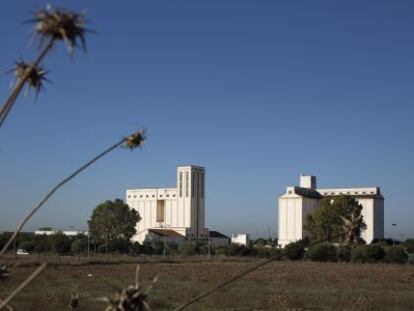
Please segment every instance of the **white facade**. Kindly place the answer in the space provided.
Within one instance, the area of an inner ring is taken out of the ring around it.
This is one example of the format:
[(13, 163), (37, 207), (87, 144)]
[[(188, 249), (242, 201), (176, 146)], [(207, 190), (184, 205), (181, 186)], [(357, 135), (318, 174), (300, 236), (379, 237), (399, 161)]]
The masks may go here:
[(231, 243), (233, 244), (237, 244), (247, 246), (249, 243), (249, 238), (248, 234), (232, 234), (231, 239)]
[(60, 233), (61, 233), (67, 236), (76, 236), (80, 234), (87, 235), (88, 235), (88, 231), (86, 230), (60, 230), (56, 229), (44, 230), (39, 230), (41, 229), (34, 231), (34, 235), (54, 235)]
[(279, 197), (278, 216), (278, 243), (283, 247), (287, 244), (305, 238), (308, 233), (303, 228), (307, 215), (313, 212), (319, 205), (322, 198), (327, 197), (332, 197), (340, 195), (348, 195), (353, 197), (363, 206), (362, 214), (367, 227), (362, 233), (362, 237), (368, 244), (375, 238), (381, 239), (384, 238), (384, 200), (379, 187), (351, 188), (340, 188), (316, 189), (316, 176), (302, 176), (300, 182), (300, 187), (287, 187), (286, 193)]
[(137, 233), (132, 240), (142, 243), (148, 233), (148, 229), (163, 229), (174, 230), (184, 237), (191, 238), (199, 238), (204, 237), (206, 233), (205, 224), (205, 171), (203, 167), (193, 166), (181, 166), (177, 168), (177, 188), (151, 188), (129, 189), (126, 192), (126, 201), (129, 206), (137, 210), (141, 216), (141, 220), (137, 225)]

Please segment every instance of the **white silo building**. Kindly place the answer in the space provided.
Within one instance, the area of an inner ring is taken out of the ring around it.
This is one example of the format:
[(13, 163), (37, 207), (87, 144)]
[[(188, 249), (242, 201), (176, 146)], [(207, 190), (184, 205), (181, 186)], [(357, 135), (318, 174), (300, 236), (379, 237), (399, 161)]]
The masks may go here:
[(148, 234), (153, 235), (158, 235), (163, 237), (186, 238), (206, 238), (209, 230), (205, 228), (205, 168), (191, 165), (192, 166), (179, 166), (177, 169), (177, 187), (173, 188), (148, 188), (128, 189), (126, 192), (126, 201), (129, 206), (137, 210), (141, 216), (141, 220), (137, 225), (137, 234), (131, 239), (134, 241), (143, 242)]
[(334, 198), (339, 195), (346, 195), (351, 196), (357, 200), (363, 207), (362, 214), (367, 227), (362, 233), (362, 238), (368, 243), (377, 238), (380, 239), (384, 238), (384, 200), (379, 187), (343, 188), (335, 188), (317, 189), (316, 176), (306, 176), (302, 175), (300, 178), (300, 186), (287, 187), (286, 192), (279, 197), (278, 202), (278, 243), (283, 247), (287, 244), (303, 238), (307, 236), (307, 232), (303, 228), (307, 215), (313, 212), (319, 205), (322, 199), (326, 197)]

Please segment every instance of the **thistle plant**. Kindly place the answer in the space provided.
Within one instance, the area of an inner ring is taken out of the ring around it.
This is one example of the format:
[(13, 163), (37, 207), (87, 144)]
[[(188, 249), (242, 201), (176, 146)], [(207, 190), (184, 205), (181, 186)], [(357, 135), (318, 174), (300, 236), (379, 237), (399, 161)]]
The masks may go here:
[(35, 61), (28, 63), (21, 62), (16, 64), (16, 68), (15, 72), (18, 80), (5, 102), (0, 110), (0, 128), (4, 122), (26, 83), (30, 87), (34, 87), (37, 92), (41, 90), (42, 86), (42, 80), (45, 80), (45, 76), (46, 72), (39, 65), (57, 41), (64, 41), (71, 57), (72, 56), (74, 47), (78, 46), (79, 40), (83, 49), (86, 50), (85, 34), (90, 31), (85, 28), (85, 13), (76, 13), (71, 11), (60, 9), (55, 9), (49, 8), (40, 10), (34, 13), (35, 17), (27, 22), (31, 23), (35, 23), (34, 31), (34, 35), (39, 37), (39, 53)]
[[(32, 87), (35, 90), (36, 98), (40, 92), (44, 90), (44, 81), (50, 82), (46, 77), (49, 71), (45, 70), (39, 65), (33, 66), (29, 73), (26, 84), (27, 84), (27, 90), (25, 93), (26, 96)], [(18, 81), (24, 78), (29, 69), (33, 65), (26, 62), (22, 60), (16, 63), (13, 69), (8, 72), (13, 72), (17, 80)]]
[(70, 304), (71, 310), (77, 310), (79, 306), (79, 296), (77, 288), (77, 286), (74, 291), (71, 293), (71, 297)]
[(128, 136), (123, 138), (119, 141), (105, 150), (83, 165), (73, 173), (61, 181), (47, 193), (45, 197), (33, 208), (29, 212), (26, 216), (17, 227), (13, 234), (4, 246), (0, 253), (0, 258), (2, 257), (8, 248), (12, 243), (15, 239), (23, 227), (28, 221), (53, 195), (56, 191), (79, 174), (80, 173), (100, 159), (102, 158), (114, 150), (121, 146), (127, 148), (131, 149), (135, 149), (143, 146), (146, 138), (145, 131), (141, 130), (143, 131), (138, 131)]
[(39, 44), (39, 48), (42, 48), (46, 40), (55, 41), (59, 40), (64, 41), (68, 50), (69, 54), (73, 54), (73, 49), (78, 46), (78, 40), (79, 40), (84, 50), (86, 50), (85, 33), (90, 31), (85, 28), (86, 20), (85, 18), (86, 12), (76, 13), (71, 11), (58, 8), (52, 10), (49, 6), (45, 9), (41, 9), (34, 13), (34, 18), (26, 22), (35, 24), (34, 31), (35, 36), (40, 36)]
[(149, 294), (153, 287), (153, 285), (158, 281), (158, 276), (155, 276), (150, 285), (145, 289), (140, 286), (139, 281), (139, 275), (140, 267), (138, 264), (136, 268), (135, 280), (135, 284), (127, 287), (123, 289), (119, 289), (113, 298), (104, 297), (97, 300), (103, 301), (109, 304), (105, 309), (105, 311), (150, 311), (151, 309), (149, 303)]

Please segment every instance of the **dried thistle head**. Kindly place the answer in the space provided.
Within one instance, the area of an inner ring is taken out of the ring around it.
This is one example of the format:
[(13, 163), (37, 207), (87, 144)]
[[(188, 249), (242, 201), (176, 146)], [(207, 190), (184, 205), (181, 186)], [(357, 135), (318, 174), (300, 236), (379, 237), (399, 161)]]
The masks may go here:
[(36, 66), (31, 69), (32, 64), (27, 63), (23, 61), (19, 61), (15, 63), (15, 67), (10, 71), (14, 73), (15, 77), (19, 80), (23, 79), (30, 69), (30, 71), (28, 78), (26, 82), (28, 87), (27, 92), (32, 88), (34, 88), (37, 96), (40, 91), (44, 90), (44, 81), (50, 82), (46, 77), (49, 71), (45, 70), (42, 66)]
[(144, 130), (140, 130), (126, 138), (124, 146), (127, 148), (132, 149), (130, 150), (140, 147), (142, 147), (145, 141), (146, 137), (146, 131)]
[(135, 281), (135, 285), (131, 285), (126, 288), (120, 290), (115, 294), (113, 298), (104, 297), (98, 300), (107, 302), (109, 304), (105, 310), (106, 311), (150, 311), (151, 309), (149, 305), (149, 294), (153, 286), (157, 281), (159, 277), (155, 276), (152, 282), (146, 289), (140, 287), (138, 279), (139, 275), (139, 271), (140, 267), (137, 264)]
[(8, 278), (10, 274), (9, 275), (9, 271), (8, 268), (6, 264), (0, 264), (0, 280), (4, 280)]
[(41, 9), (34, 13), (34, 19), (27, 21), (35, 23), (35, 34), (40, 35), (40, 45), (41, 47), (47, 38), (54, 40), (63, 40), (65, 43), (70, 54), (72, 54), (73, 48), (78, 46), (78, 40), (79, 40), (84, 50), (86, 50), (85, 33), (89, 31), (85, 27), (86, 20), (85, 19), (86, 12), (77, 13), (67, 10), (57, 8), (53, 10), (50, 6), (45, 9)]

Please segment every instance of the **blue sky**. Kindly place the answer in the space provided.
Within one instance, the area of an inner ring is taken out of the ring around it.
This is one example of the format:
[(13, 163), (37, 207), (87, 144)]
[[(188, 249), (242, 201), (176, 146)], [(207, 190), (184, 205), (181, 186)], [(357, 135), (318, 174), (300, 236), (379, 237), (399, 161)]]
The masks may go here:
[[(125, 189), (133, 187), (175, 185), (175, 166), (188, 163), (205, 166), (207, 171), (207, 225), (226, 233), (245, 232), (266, 236), (269, 228), (276, 232), (277, 197), (290, 185), (297, 185), (300, 173), (317, 174), (319, 187), (380, 186), (385, 197), (385, 216), (386, 236), (400, 237), (414, 236), (414, 212), (412, 194), (414, 171), (413, 123), (414, 75), (414, 2), (406, 1), (219, 1), (58, 1), (51, 4), (74, 9), (88, 9), (89, 28), (99, 31), (87, 37), (88, 50), (86, 54), (77, 49), (71, 62), (62, 44), (43, 62), (53, 83), (35, 102), (32, 96), (20, 97), (0, 133), (0, 230), (11, 230), (27, 211), (58, 181), (97, 153), (134, 130), (146, 126), (149, 136), (145, 148), (132, 152), (123, 149), (117, 150), (88, 170), (57, 193), (27, 225), (28, 230), (42, 226), (84, 228), (93, 208), (104, 199), (125, 198)], [(31, 26), (23, 24), (33, 9), (44, 7), (47, 1), (2, 1), (0, 5), (0, 30), (2, 41), (0, 53), (0, 71), (5, 72), (18, 57), (34, 58), (36, 45), (28, 46)], [(11, 75), (0, 75), (0, 99), (8, 94)]]

